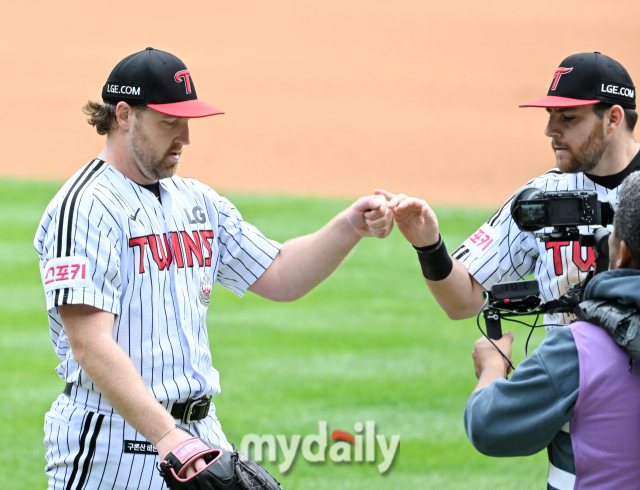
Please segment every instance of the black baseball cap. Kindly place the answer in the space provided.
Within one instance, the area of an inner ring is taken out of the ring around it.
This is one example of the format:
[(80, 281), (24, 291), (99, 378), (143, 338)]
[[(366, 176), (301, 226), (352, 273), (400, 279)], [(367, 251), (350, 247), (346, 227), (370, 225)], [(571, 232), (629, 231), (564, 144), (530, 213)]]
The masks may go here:
[(598, 52), (574, 54), (563, 60), (559, 67), (555, 72), (547, 96), (521, 105), (518, 107), (533, 107), (556, 108), (582, 106), (595, 104), (602, 102), (619, 105), (625, 108), (636, 109), (635, 87), (627, 71), (621, 64), (609, 57)]
[(161, 113), (177, 117), (194, 118), (223, 114), (223, 112), (197, 99), (196, 91), (190, 72), (182, 61), (178, 57), (166, 52), (149, 47), (144, 50), (131, 55), (120, 61), (112, 71), (102, 91), (102, 97), (105, 102), (117, 103), (123, 101), (133, 106), (147, 106)]

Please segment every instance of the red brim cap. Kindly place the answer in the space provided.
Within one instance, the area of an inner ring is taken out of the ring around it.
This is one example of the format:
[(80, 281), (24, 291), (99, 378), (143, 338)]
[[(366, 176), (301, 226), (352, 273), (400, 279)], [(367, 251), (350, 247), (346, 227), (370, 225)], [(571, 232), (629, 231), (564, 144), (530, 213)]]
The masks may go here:
[(195, 99), (176, 103), (158, 104), (148, 104), (147, 107), (164, 114), (176, 117), (191, 118), (198, 118), (221, 114), (224, 114), (224, 112), (214, 107), (199, 100)]
[(530, 107), (553, 108), (573, 107), (591, 105), (599, 103), (599, 100), (590, 100), (576, 99), (554, 96), (547, 96), (518, 106), (521, 107)]

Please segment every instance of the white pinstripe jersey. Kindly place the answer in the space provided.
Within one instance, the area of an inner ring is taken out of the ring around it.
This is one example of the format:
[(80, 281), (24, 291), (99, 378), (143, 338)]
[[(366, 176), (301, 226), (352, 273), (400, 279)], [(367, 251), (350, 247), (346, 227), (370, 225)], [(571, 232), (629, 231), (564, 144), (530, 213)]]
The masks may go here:
[[(512, 197), (484, 225), (457, 249), (451, 255), (464, 264), (477, 281), (488, 291), (492, 285), (502, 282), (517, 281), (533, 273), (538, 281), (543, 302), (558, 298), (566, 292), (568, 286), (579, 283), (586, 278), (587, 272), (595, 268), (595, 252), (589, 247), (580, 247), (578, 242), (565, 242), (543, 243), (537, 239), (534, 233), (520, 231), (512, 220), (510, 212)], [(599, 201), (617, 200), (622, 186), (611, 189), (596, 184), (583, 173), (567, 174), (554, 168), (543, 175), (529, 181), (526, 185), (549, 191), (560, 191), (582, 189), (597, 191)], [(563, 314), (545, 315), (544, 325), (567, 324), (574, 315)], [(589, 226), (577, 227), (581, 233), (592, 232), (594, 228)], [(553, 228), (547, 228), (536, 233), (551, 232)]]
[[(96, 159), (87, 164), (63, 186), (46, 210), (33, 243), (40, 256), (40, 268), (45, 289), (52, 344), (61, 362), (56, 370), (62, 379), (93, 391), (99, 391), (74, 359), (57, 308), (64, 304), (87, 304), (115, 314), (113, 338), (130, 357), (150, 391), (160, 401), (194, 398), (220, 392), (218, 372), (212, 367), (206, 320), (211, 284), (218, 283), (240, 296), (269, 266), (279, 251), (280, 245), (267, 239), (253, 226), (245, 222), (232, 204), (208, 187), (194, 180), (176, 177), (160, 180), (161, 203), (152, 192), (136, 184), (104, 161)], [(102, 399), (100, 408), (110, 408)]]

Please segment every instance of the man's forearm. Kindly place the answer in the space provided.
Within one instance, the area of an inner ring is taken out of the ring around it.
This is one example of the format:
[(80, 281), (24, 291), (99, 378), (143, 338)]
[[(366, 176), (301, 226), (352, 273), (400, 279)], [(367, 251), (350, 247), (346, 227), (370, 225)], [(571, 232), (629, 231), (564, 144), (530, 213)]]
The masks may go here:
[(506, 379), (506, 371), (503, 366), (491, 366), (484, 370), (483, 370), (478, 379), (478, 383), (472, 393), (476, 392), (491, 385), (495, 380), (500, 379)]
[[(109, 403), (123, 418), (149, 441), (154, 444), (175, 425), (175, 420), (151, 394), (128, 356), (112, 338), (114, 315), (86, 305), (66, 305), (59, 308), (65, 329), (70, 341), (74, 358), (94, 383)], [(170, 446), (175, 441), (175, 437), (167, 437), (166, 441)], [(170, 448), (163, 451), (158, 447), (162, 457)]]
[(249, 288), (252, 292), (276, 301), (291, 301), (302, 297), (314, 288), (330, 275), (341, 263), (362, 237), (347, 220), (346, 212), (341, 212), (326, 225), (315, 233), (293, 239), (284, 243), (278, 255), (266, 272)]
[(440, 281), (432, 281), (425, 279), (427, 285), (438, 303), (452, 320), (459, 320), (473, 317), (477, 315), (484, 302), (483, 295), (484, 288), (471, 276), (465, 266), (457, 260), (453, 259), (453, 268), (450, 274), (447, 278)]
[(127, 355), (113, 340), (110, 336), (102, 335), (90, 344), (85, 346), (87, 353), (79, 362), (82, 367), (109, 403), (123, 418), (152, 443), (157, 442), (167, 430), (175, 425), (175, 420), (151, 394), (145, 385), (140, 375)]

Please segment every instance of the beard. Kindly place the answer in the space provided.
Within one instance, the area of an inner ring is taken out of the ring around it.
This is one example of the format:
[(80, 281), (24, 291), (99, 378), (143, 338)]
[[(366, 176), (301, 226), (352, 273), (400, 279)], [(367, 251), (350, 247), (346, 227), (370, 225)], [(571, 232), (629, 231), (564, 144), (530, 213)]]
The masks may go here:
[(174, 162), (169, 160), (169, 154), (181, 151), (183, 145), (172, 145), (166, 152), (159, 152), (154, 148), (148, 136), (144, 131), (141, 124), (136, 121), (133, 126), (130, 141), (130, 149), (136, 160), (136, 162), (139, 166), (141, 171), (146, 177), (150, 177), (156, 180), (172, 177), (176, 173), (178, 165)]
[[(564, 173), (571, 173), (588, 172), (592, 170), (597, 166), (608, 146), (608, 142), (605, 141), (603, 130), (600, 120), (596, 120), (591, 132), (588, 137), (586, 142), (574, 151), (567, 148), (568, 152), (568, 162), (560, 163), (560, 158), (557, 157), (557, 167)], [(556, 146), (556, 141), (552, 140), (552, 148)]]

